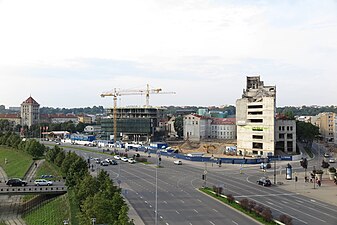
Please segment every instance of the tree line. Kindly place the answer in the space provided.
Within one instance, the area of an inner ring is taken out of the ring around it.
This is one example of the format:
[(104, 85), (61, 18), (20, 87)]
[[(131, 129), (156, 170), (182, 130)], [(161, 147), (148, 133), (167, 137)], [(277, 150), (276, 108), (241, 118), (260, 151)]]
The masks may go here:
[(121, 194), (121, 189), (116, 186), (110, 178), (108, 173), (103, 170), (95, 177), (91, 176), (88, 171), (89, 166), (86, 161), (75, 153), (70, 151), (66, 152), (58, 146), (51, 148), (47, 147), (34, 139), (21, 139), (20, 136), (12, 132), (7, 132), (5, 133), (0, 133), (0, 145), (4, 145), (20, 151), (24, 151), (31, 155), (33, 159), (44, 157), (49, 162), (59, 167), (63, 177), (67, 179), (65, 183), (69, 190), (74, 190), (75, 196), (78, 203), (79, 211), (78, 215), (72, 215), (78, 217), (80, 225), (84, 225), (91, 224), (91, 218), (96, 218), (96, 224), (122, 225), (134, 225), (133, 221), (128, 218), (128, 208)]

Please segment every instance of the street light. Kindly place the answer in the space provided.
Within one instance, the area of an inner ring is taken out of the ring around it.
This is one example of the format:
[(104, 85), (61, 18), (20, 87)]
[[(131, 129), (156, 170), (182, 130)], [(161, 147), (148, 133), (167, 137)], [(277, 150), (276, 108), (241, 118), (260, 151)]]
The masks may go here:
[(63, 221), (63, 223), (64, 225), (68, 225), (69, 223), (69, 219), (67, 219)]
[(97, 218), (91, 218), (92, 222), (92, 225), (95, 225), (96, 219)]

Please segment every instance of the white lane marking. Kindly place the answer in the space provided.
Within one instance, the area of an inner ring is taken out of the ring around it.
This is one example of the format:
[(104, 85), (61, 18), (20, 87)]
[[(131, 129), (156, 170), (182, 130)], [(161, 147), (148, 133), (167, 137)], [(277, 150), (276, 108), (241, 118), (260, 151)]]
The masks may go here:
[(247, 195), (233, 196), (236, 198), (240, 198), (238, 197), (243, 198), (246, 197), (244, 198), (251, 197), (262, 197), (277, 196), (285, 196), (292, 195), (296, 195), (296, 193), (287, 193), (285, 194), (269, 194), (253, 195)]
[(213, 211), (218, 212), (216, 209), (213, 209)]
[(303, 201), (298, 200), (294, 200), (300, 203), (303, 203)]
[(185, 203), (183, 202), (185, 201), (181, 200), (182, 203)]
[(171, 196), (173, 196), (175, 195), (171, 193)]
[(177, 211), (176, 209), (176, 213), (179, 214), (181, 214)]
[(152, 205), (149, 205), (150, 208), (152, 208)]
[(146, 204), (149, 204), (147, 203), (149, 202), (145, 201)]
[(169, 223), (166, 223), (166, 225), (169, 225)]
[(310, 201), (315, 202), (317, 201), (311, 199)]
[(288, 204), (288, 202), (286, 201), (280, 201), (286, 204)]
[(203, 202), (199, 199), (196, 199), (200, 202)]
[(215, 225), (212, 221), (208, 221), (213, 225)]
[(165, 201), (162, 201), (166, 204), (169, 204)]
[(238, 225), (238, 223), (232, 220), (233, 223), (237, 225)]
[(268, 201), (266, 201), (268, 204), (273, 205), (274, 205), (274, 204)]
[(160, 216), (161, 219), (164, 219), (162, 218), (164, 217)]
[(199, 212), (195, 209), (192, 209), (197, 213)]

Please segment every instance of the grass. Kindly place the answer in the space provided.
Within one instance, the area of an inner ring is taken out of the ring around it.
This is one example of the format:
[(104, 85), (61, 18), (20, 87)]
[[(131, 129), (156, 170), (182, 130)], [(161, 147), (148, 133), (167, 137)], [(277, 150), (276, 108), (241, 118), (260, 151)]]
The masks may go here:
[[(9, 178), (14, 177), (16, 177), (23, 178), (25, 174), (26, 173), (33, 162), (32, 157), (28, 154), (25, 152), (2, 146), (0, 146), (0, 166), (4, 169), (6, 173)], [(7, 159), (7, 164), (5, 164), (5, 159)]]
[(41, 224), (48, 225), (63, 224), (63, 221), (70, 218), (69, 209), (69, 203), (67, 194), (60, 196), (50, 200), (44, 203), (35, 210), (32, 211), (23, 216), (23, 218), (28, 225), (39, 225)]
[(269, 222), (265, 221), (262, 217), (253, 212), (250, 212), (243, 209), (238, 203), (234, 202), (229, 202), (226, 198), (219, 196), (216, 195), (211, 189), (207, 188), (200, 188), (199, 190), (219, 200), (227, 205), (228, 205), (242, 212), (252, 218), (263, 224), (268, 225), (274, 225), (278, 224), (273, 221)]
[(61, 172), (59, 168), (56, 166), (52, 164), (47, 161), (44, 161), (43, 163), (38, 169), (35, 176), (36, 178), (40, 178), (43, 175), (53, 175), (53, 177), (59, 177), (61, 176)]
[(305, 151), (306, 151), (310, 158), (313, 158), (313, 154), (310, 148), (306, 147), (304, 147)]

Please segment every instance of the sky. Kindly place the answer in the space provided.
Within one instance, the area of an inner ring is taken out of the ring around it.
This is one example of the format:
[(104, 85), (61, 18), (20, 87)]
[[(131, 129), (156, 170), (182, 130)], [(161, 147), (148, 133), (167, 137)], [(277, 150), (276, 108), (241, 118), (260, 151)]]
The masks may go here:
[[(150, 106), (212, 106), (235, 105), (236, 100), (240, 98), (246, 85), (246, 77), (259, 75), (266, 85), (276, 85), (278, 106), (327, 105), (337, 105), (337, 30), (337, 0), (272, 0), (122, 0), (60, 0), (56, 1), (34, 0), (0, 0), (0, 105), (18, 106), (31, 95), (43, 107), (54, 107), (67, 108), (99, 106), (110, 107), (114, 103), (111, 97), (101, 98), (99, 94), (115, 90), (145, 90), (148, 83), (151, 89), (160, 88), (168, 94), (150, 94)], [(145, 95), (128, 95), (118, 98), (118, 106), (145, 105)]]

